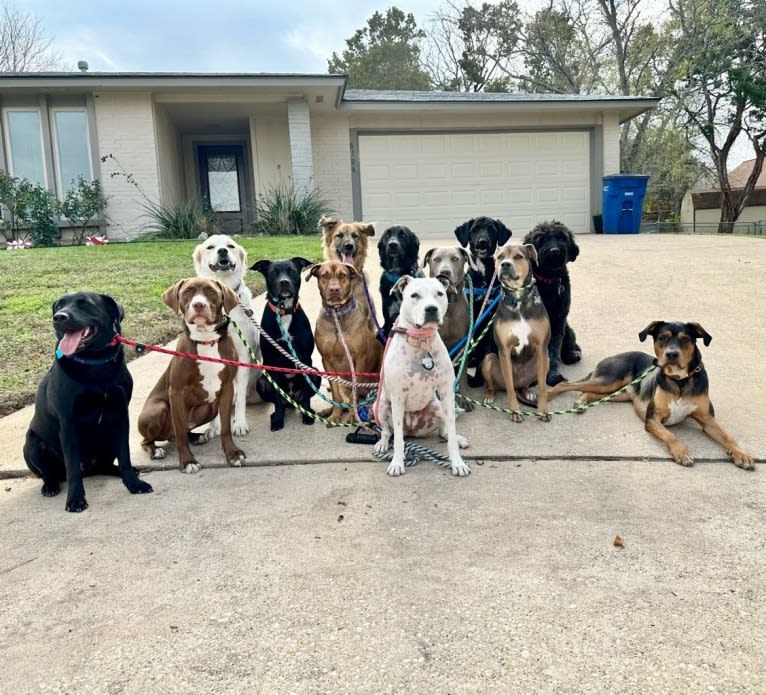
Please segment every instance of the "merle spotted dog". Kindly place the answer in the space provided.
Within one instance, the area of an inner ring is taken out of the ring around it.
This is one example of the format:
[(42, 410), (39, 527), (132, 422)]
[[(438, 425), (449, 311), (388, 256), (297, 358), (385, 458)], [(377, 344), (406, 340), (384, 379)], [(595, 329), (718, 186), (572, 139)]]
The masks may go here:
[[(495, 251), (509, 240), (513, 233), (501, 220), (485, 216), (481, 216), (466, 221), (453, 231), (460, 244), (469, 251), (469, 263), (468, 272), (473, 284), (473, 300), (474, 320), (478, 320), (481, 309), (485, 304), (486, 293), (495, 271)], [(483, 380), (479, 368), (485, 355), (494, 349), (494, 339), (491, 331), (487, 331), (486, 335), (478, 343), (469, 357), (468, 368), (476, 367), (475, 375), (468, 373), (467, 378), (468, 384), (473, 387), (481, 386)], [(486, 318), (478, 324), (474, 332), (475, 337), (481, 335), (491, 317)], [(499, 283), (496, 282), (492, 290), (491, 300), (499, 289)]]
[[(315, 344), (309, 319), (299, 304), (299, 292), (301, 284), (301, 271), (312, 262), (300, 256), (291, 259), (271, 260), (259, 260), (250, 268), (263, 274), (266, 280), (268, 300), (261, 319), (261, 328), (289, 353), (286, 335), (299, 361), (311, 368)], [(302, 422), (308, 426), (314, 423), (310, 401), (315, 391), (303, 375), (280, 372), (271, 372), (271, 380), (303, 407)], [(273, 403), (275, 407), (270, 419), (271, 432), (283, 429), (287, 403), (269, 380), (262, 376), (257, 383), (258, 394), (266, 401)], [(281, 367), (295, 367), (295, 363), (281, 353), (261, 334), (261, 348), (264, 364)], [(322, 378), (316, 375), (307, 376), (318, 389)]]
[(579, 248), (575, 241), (574, 235), (563, 223), (554, 220), (539, 223), (525, 236), (523, 242), (531, 244), (535, 247), (537, 254), (534, 273), (539, 292), (548, 314), (551, 327), (551, 336), (548, 348), (550, 360), (547, 382), (550, 387), (566, 379), (560, 373), (560, 363), (571, 364), (578, 362), (582, 356), (581, 350), (576, 341), (575, 333), (569, 324), (568, 319), (571, 303), (571, 285), (567, 265), (575, 260), (579, 254)]
[(384, 320), (384, 333), (389, 336), (394, 323), (400, 312), (401, 302), (401, 297), (399, 293), (391, 293), (392, 289), (402, 275), (409, 275), (413, 277), (424, 277), (419, 268), (418, 257), (420, 242), (417, 236), (407, 226), (395, 225), (386, 229), (378, 243), (378, 248), (381, 266), (384, 272), (381, 276), (379, 288), (381, 296)]

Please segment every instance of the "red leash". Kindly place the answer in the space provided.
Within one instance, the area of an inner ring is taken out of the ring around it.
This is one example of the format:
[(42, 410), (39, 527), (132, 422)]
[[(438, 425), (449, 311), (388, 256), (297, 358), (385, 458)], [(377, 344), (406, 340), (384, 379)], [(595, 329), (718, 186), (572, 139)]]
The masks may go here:
[[(341, 377), (352, 376), (352, 372), (327, 372), (313, 369), (309, 370), (273, 366), (211, 357), (172, 350), (158, 345), (149, 345), (118, 335), (114, 335), (113, 344), (121, 343), (134, 348), (139, 352), (146, 350), (193, 360), (212, 362), (232, 366), (260, 369), (278, 372), (298, 374), (311, 374), (325, 377), (330, 376)], [(379, 372), (357, 372), (355, 376), (378, 378)]]

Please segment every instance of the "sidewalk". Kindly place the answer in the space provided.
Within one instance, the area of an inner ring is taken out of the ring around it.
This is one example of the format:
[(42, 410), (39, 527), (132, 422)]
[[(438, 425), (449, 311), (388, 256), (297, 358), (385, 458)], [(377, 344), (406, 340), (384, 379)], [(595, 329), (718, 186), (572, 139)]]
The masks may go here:
[[(692, 469), (676, 466), (635, 417), (629, 404), (606, 404), (582, 414), (514, 424), (500, 414), (481, 411), (460, 415), (457, 429), (470, 437), (471, 476), (460, 479), (426, 461), (391, 480), (367, 447), (344, 443), (344, 431), (304, 425), (291, 413), (282, 433), (268, 432), (269, 405), (250, 407), (251, 434), (241, 442), (253, 468), (223, 468), (217, 439), (199, 449), (203, 470), (193, 476), (177, 473), (173, 447), (162, 471), (145, 472), (155, 493), (131, 497), (116, 478), (86, 478), (89, 509), (81, 514), (65, 514), (63, 497), (43, 498), (36, 478), (6, 478), (0, 488), (0, 653), (4, 666), (3, 693), (288, 693), (376, 695), (390, 693), (506, 695), (510, 693), (764, 693), (766, 634), (766, 466), (749, 473), (736, 468), (691, 422), (676, 427), (698, 461)], [(582, 254), (571, 267), (574, 295), (571, 320), (586, 358), (566, 373), (579, 378), (606, 354), (641, 347), (636, 334), (654, 319), (698, 320), (714, 337), (703, 353), (718, 417), (729, 431), (763, 463), (766, 458), (766, 377), (762, 368), (763, 308), (766, 304), (766, 240), (742, 238), (590, 235), (578, 238)], [(31, 409), (0, 420), (3, 477), (24, 473), (21, 445)], [(150, 354), (131, 363), (135, 383), (132, 423), (167, 358)], [(312, 321), (319, 309), (314, 282), (304, 285), (302, 300)], [(151, 464), (133, 436), (133, 461), (143, 469)], [(576, 396), (565, 394), (553, 404), (565, 406)]]

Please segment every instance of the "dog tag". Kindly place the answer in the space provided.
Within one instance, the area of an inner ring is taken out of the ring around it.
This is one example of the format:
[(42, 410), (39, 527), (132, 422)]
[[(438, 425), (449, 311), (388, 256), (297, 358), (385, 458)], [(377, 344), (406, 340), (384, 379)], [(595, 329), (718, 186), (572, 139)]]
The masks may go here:
[(433, 369), (435, 365), (434, 361), (430, 353), (426, 353), (421, 360), (422, 365), (425, 370), (429, 371)]

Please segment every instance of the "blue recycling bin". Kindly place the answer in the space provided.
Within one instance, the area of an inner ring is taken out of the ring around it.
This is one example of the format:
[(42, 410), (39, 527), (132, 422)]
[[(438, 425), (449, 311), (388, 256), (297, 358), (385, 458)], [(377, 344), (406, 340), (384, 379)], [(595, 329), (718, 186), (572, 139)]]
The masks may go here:
[(643, 204), (649, 176), (637, 174), (616, 174), (603, 177), (603, 187), (602, 192), (603, 230), (604, 234), (632, 234), (639, 233), (642, 219)]

